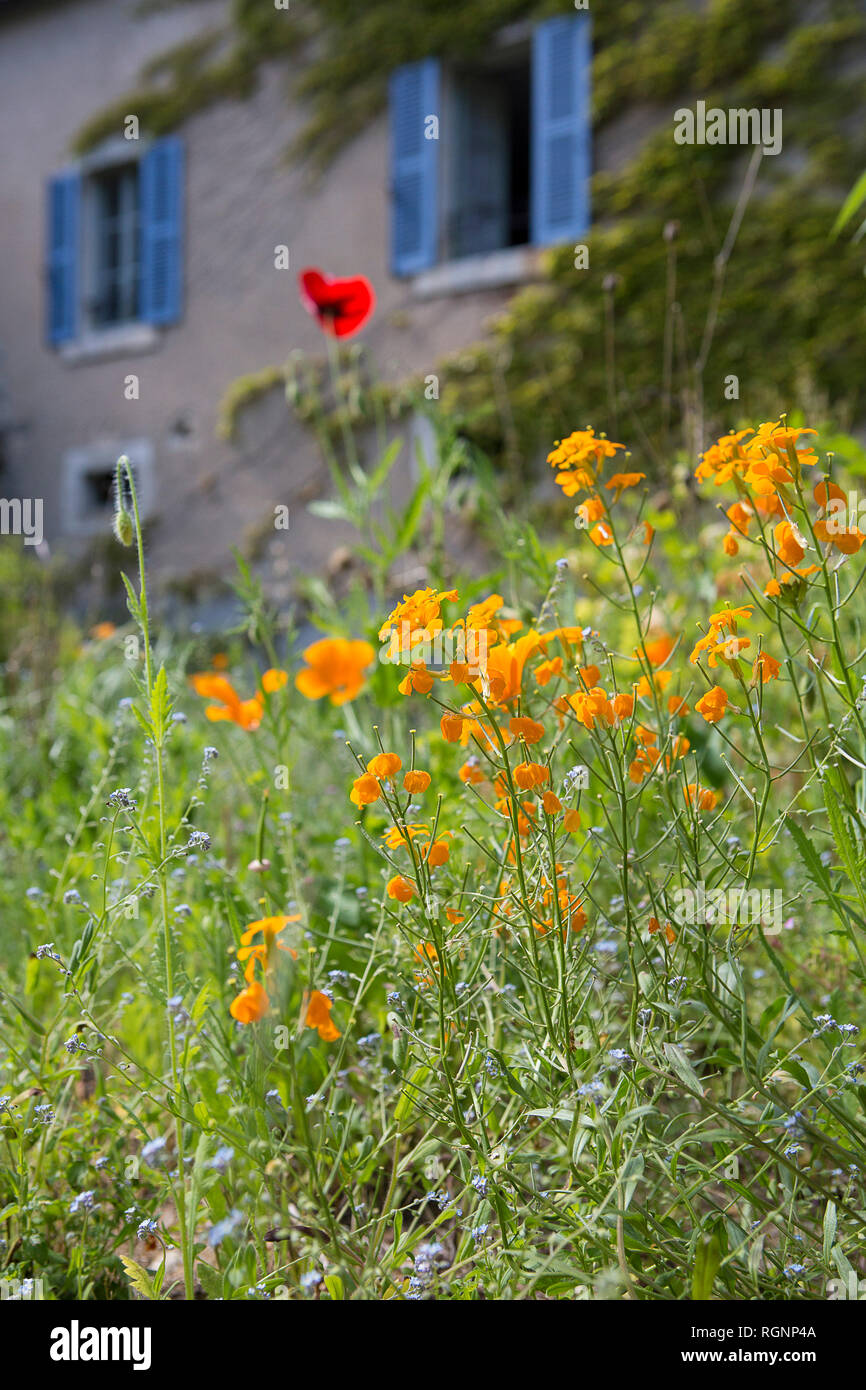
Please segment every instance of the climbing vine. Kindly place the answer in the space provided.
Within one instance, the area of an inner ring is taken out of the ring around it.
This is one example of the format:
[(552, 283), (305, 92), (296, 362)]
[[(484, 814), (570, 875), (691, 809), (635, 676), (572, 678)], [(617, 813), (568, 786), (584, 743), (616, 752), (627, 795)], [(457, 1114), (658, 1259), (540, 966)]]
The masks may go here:
[[(863, 70), (849, 60), (866, 43), (866, 17), (858, 0), (828, 0), (818, 20), (808, 5), (765, 0), (711, 0), (701, 8), (680, 0), (649, 6), (639, 0), (591, 0), (594, 45), (593, 118), (597, 139), (633, 118), (651, 133), (624, 167), (595, 174), (588, 269), (576, 270), (571, 247), (549, 255), (546, 282), (517, 293), (485, 342), (440, 366), (443, 403), (463, 430), (492, 452), (532, 452), (553, 433), (601, 416), (633, 426), (652, 448), (684, 437), (671, 432), (695, 393), (694, 365), (705, 345), (702, 416), (708, 428), (778, 409), (779, 402), (798, 400), (819, 410), (825, 401), (850, 422), (864, 415), (864, 390), (858, 360), (866, 326), (862, 249), (829, 235), (841, 199), (866, 162), (866, 127), (853, 116), (861, 105)], [(167, 53), (141, 73), (141, 89), (97, 116), (75, 139), (81, 150), (117, 128), (119, 113), (136, 110), (152, 133), (163, 133), (215, 101), (250, 95), (263, 62), (281, 59), (291, 65), (293, 97), (304, 102), (308, 119), (290, 155), (318, 173), (384, 107), (388, 74), (397, 65), (423, 56), (466, 57), (483, 50), (494, 32), (511, 23), (563, 12), (563, 0), (427, 0), (422, 8), (397, 0), (322, 0), (282, 10), (250, 0), (234, 0), (228, 25)], [(748, 152), (737, 146), (678, 146), (672, 140), (672, 110), (702, 97), (709, 105), (783, 108), (784, 152), (764, 159), (720, 288), (712, 273), (741, 186)], [(235, 384), (224, 412), (224, 429), (245, 402), (268, 386), (266, 376)], [(740, 406), (724, 395), (723, 382), (733, 374), (740, 378)], [(709, 314), (714, 332), (704, 342)]]

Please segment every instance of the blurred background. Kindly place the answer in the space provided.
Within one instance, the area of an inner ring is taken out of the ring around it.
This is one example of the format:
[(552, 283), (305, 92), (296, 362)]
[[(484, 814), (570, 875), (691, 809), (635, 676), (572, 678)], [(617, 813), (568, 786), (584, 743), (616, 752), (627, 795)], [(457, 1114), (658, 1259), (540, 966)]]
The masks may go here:
[[(210, 626), (225, 620), (236, 547), (278, 605), (302, 604), (314, 576), (334, 595), (365, 570), (356, 545), (359, 517), (335, 499), (334, 468), (372, 469), (393, 440), (397, 454), (376, 485), (383, 504), (409, 505), (422, 477), (444, 464), (445, 548), (462, 567), (485, 568), (481, 494), (491, 488), (513, 517), (561, 525), (569, 504), (553, 499), (544, 459), (555, 438), (590, 423), (633, 448), (658, 495), (687, 509), (696, 454), (724, 429), (796, 411), (861, 438), (864, 424), (864, 260), (855, 217), (835, 228), (841, 207), (866, 165), (866, 6), (859, 0), (658, 3), (491, 0), (366, 0), (28, 0), (0, 0), (0, 229), (0, 491), (4, 499), (42, 499), (41, 544), (3, 535), (5, 585), (32, 603), (32, 570), (40, 568), (86, 622), (124, 611), (111, 525), (114, 460), (123, 452), (133, 460), (147, 526), (149, 562), (165, 615)], [(358, 337), (333, 345), (299, 299), (296, 276), (307, 266), (371, 281), (378, 304)], [(677, 112), (707, 110), (777, 113), (782, 144), (775, 154), (740, 139), (676, 141)], [(425, 575), (431, 533), (417, 521), (390, 558), (389, 586), (396, 591)]]

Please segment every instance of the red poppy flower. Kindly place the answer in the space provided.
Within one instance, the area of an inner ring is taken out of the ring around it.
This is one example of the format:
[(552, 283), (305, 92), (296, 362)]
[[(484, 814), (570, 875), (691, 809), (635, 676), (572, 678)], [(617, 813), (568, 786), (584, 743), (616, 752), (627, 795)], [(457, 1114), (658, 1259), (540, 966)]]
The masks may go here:
[(323, 331), (339, 338), (349, 337), (359, 331), (373, 312), (375, 305), (375, 294), (371, 283), (363, 276), (343, 279), (329, 276), (314, 267), (300, 272), (299, 281), (302, 301), (305, 307), (318, 321)]

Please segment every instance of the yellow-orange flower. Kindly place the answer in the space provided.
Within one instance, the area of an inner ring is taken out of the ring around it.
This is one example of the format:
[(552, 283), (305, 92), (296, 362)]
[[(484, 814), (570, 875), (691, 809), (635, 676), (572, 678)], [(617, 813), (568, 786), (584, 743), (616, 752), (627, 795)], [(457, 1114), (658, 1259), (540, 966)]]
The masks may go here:
[(803, 558), (805, 551), (805, 542), (789, 521), (783, 520), (774, 527), (774, 533), (775, 551), (779, 559), (785, 564), (791, 567), (796, 567)]
[(410, 901), (415, 894), (414, 884), (402, 875), (395, 875), (388, 882), (386, 888), (387, 896), (402, 903)]
[(619, 499), (623, 490), (636, 486), (641, 481), (645, 479), (646, 475), (640, 472), (625, 472), (623, 473), (614, 473), (604, 485), (607, 490), (615, 489), (615, 500)]
[(587, 692), (575, 692), (567, 698), (566, 707), (570, 706), (573, 710), (577, 719), (589, 730), (593, 730), (597, 719), (603, 719), (611, 726), (615, 720), (613, 708), (603, 688), (595, 687)]
[(487, 655), (487, 677), (490, 704), (504, 705), (513, 701), (520, 695), (524, 667), (527, 660), (539, 647), (539, 637), (537, 632), (532, 629), (514, 641), (497, 645)]
[(367, 772), (377, 778), (383, 780), (393, 779), (402, 766), (402, 761), (398, 754), (383, 752), (373, 757), (367, 764)]
[(450, 849), (446, 839), (438, 839), (430, 845), (424, 857), (429, 867), (433, 868), (438, 867), (447, 862), (450, 856)]
[(562, 804), (558, 797), (551, 791), (547, 789), (542, 796), (542, 805), (545, 812), (550, 815), (558, 814), (562, 809)]
[(574, 833), (580, 829), (581, 823), (580, 813), (575, 809), (566, 809), (563, 819), (563, 829), (568, 833)]
[(597, 466), (603, 459), (613, 457), (617, 450), (622, 450), (624, 446), (609, 440), (605, 436), (595, 437), (594, 428), (590, 427), (584, 430), (575, 431), (566, 438), (556, 442), (556, 446), (546, 458), (551, 467), (562, 470)]
[(509, 729), (512, 734), (523, 739), (529, 745), (536, 743), (544, 736), (545, 730), (543, 724), (528, 717), (512, 717), (509, 721)]
[(757, 681), (759, 675), (763, 684), (778, 678), (780, 670), (780, 662), (769, 654), (761, 651), (756, 657), (753, 666), (753, 680)]
[(230, 1013), (238, 1021), (245, 1024), (257, 1021), (266, 1015), (269, 1008), (269, 1000), (266, 992), (260, 983), (254, 981), (246, 986), (230, 1005)]
[[(241, 945), (237, 952), (237, 957), (240, 962), (247, 961), (245, 977), (248, 982), (253, 981), (253, 971), (257, 960), (267, 969), (274, 946), (289, 953), (293, 958), (297, 959), (297, 951), (277, 939), (288, 924), (302, 921), (302, 915), (298, 914), (267, 917), (249, 924), (241, 936)], [(251, 944), (256, 935), (262, 935), (262, 943)]]
[(696, 703), (695, 708), (709, 724), (718, 723), (724, 715), (728, 701), (727, 694), (721, 686), (714, 686), (702, 697)]
[(467, 784), (478, 784), (484, 780), (484, 773), (477, 759), (470, 760), (461, 767), (458, 775), (461, 781)]
[(698, 810), (713, 810), (718, 804), (719, 798), (717, 793), (710, 789), (702, 788), (698, 784), (690, 783), (683, 789), (686, 802), (691, 807), (697, 806)]
[(434, 682), (434, 675), (427, 668), (425, 662), (413, 662), (405, 678), (398, 685), (399, 692), (404, 695), (408, 695), (414, 692), (427, 695), (432, 689)]
[(549, 778), (549, 769), (544, 765), (536, 762), (526, 761), (514, 767), (514, 779), (518, 787), (522, 790), (528, 790), (544, 784)]
[(332, 638), (323, 638), (308, 646), (301, 654), (308, 667), (300, 671), (295, 678), (296, 689), (308, 699), (315, 700), (327, 696), (334, 706), (342, 705), (356, 698), (365, 683), (365, 671), (375, 658), (374, 648), (366, 641)]
[(321, 1039), (328, 1042), (336, 1041), (341, 1035), (330, 1016), (333, 1001), (325, 994), (318, 990), (313, 990), (310, 994), (306, 1005), (305, 1026), (316, 1029)]
[(381, 787), (376, 777), (370, 773), (365, 773), (354, 779), (350, 799), (358, 808), (374, 803), (381, 795)]
[(838, 527), (831, 530), (826, 519), (820, 519), (815, 522), (814, 527), (816, 537), (823, 543), (832, 545), (841, 552), (847, 555), (856, 553), (866, 540), (866, 536), (855, 527), (848, 528)]
[(211, 722), (230, 721), (249, 731), (259, 728), (263, 711), (263, 701), (258, 695), (246, 700), (242, 700), (226, 677), (213, 672), (195, 673), (191, 678), (192, 685), (199, 695), (220, 702), (205, 708), (205, 715)]
[(402, 601), (398, 603), (382, 624), (379, 634), (380, 640), (384, 640), (394, 629), (402, 630), (404, 623), (412, 634), (413, 640), (419, 640), (441, 629), (443, 624), (440, 615), (442, 602), (458, 600), (457, 590), (441, 591), (428, 588), (416, 590), (412, 595), (404, 595)]
[(431, 782), (431, 778), (430, 774), (422, 770), (409, 770), (405, 775), (403, 781), (404, 789), (411, 794), (422, 793), (427, 790)]
[(462, 716), (447, 711), (442, 717), (440, 721), (440, 726), (442, 734), (446, 741), (451, 742), (455, 742), (459, 741), (463, 732), (464, 720)]
[[(650, 916), (648, 924), (649, 935), (653, 935), (662, 930), (660, 922), (655, 916)], [(669, 921), (665, 923), (664, 930), (665, 939), (669, 944), (673, 944), (676, 938)]]

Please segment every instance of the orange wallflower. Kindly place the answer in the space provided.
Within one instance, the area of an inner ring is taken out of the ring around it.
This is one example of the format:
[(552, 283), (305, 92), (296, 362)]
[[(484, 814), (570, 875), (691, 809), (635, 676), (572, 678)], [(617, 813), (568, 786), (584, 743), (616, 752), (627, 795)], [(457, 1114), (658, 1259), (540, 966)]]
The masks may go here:
[(431, 782), (431, 775), (425, 771), (419, 770), (409, 770), (405, 775), (403, 781), (404, 789), (411, 794), (426, 792)]
[(567, 698), (566, 705), (572, 708), (576, 717), (589, 731), (595, 727), (596, 720), (602, 718), (610, 725), (614, 724), (615, 718), (612, 706), (606, 695), (605, 691), (600, 687), (595, 687), (587, 692), (576, 692)]
[(673, 695), (668, 698), (667, 706), (669, 713), (674, 716), (683, 717), (689, 713), (689, 706), (684, 698), (676, 695)]
[(717, 793), (711, 789), (703, 788), (693, 783), (683, 787), (685, 802), (691, 807), (697, 806), (698, 810), (713, 810), (718, 804), (719, 798)]
[(446, 741), (451, 742), (455, 742), (459, 741), (463, 732), (464, 718), (460, 715), (447, 712), (441, 717), (440, 726), (442, 734)]
[(667, 633), (663, 633), (652, 640), (645, 642), (641, 648), (634, 651), (636, 657), (643, 656), (650, 666), (654, 667), (661, 666), (667, 661), (676, 644), (676, 638)]
[(402, 767), (402, 761), (398, 754), (392, 753), (380, 753), (372, 758), (367, 765), (367, 772), (380, 780), (391, 780)]
[(580, 829), (581, 823), (580, 813), (575, 809), (569, 809), (565, 811), (563, 819), (563, 829), (568, 833), (574, 833)]
[(727, 694), (721, 686), (714, 686), (702, 697), (696, 703), (695, 708), (709, 724), (718, 723), (724, 715), (728, 701)]
[(575, 514), (580, 520), (584, 529), (590, 528), (595, 523), (605, 516), (606, 509), (604, 501), (596, 493), (575, 508)]
[(442, 629), (443, 624), (440, 614), (442, 602), (458, 600), (457, 590), (441, 591), (428, 588), (416, 590), (412, 595), (404, 595), (402, 601), (398, 603), (382, 624), (379, 634), (380, 640), (384, 641), (393, 629), (401, 630), (405, 623), (415, 640), (420, 640)]
[(539, 647), (539, 635), (533, 629), (512, 642), (500, 644), (487, 653), (487, 675), (490, 703), (500, 705), (510, 703), (520, 695), (525, 662)]
[(599, 521), (589, 532), (589, 538), (597, 547), (601, 548), (609, 546), (613, 544), (613, 532), (609, 524), (604, 521)]
[(477, 759), (471, 759), (460, 768), (458, 775), (461, 781), (467, 784), (478, 784), (484, 780), (484, 773)]
[(545, 812), (550, 815), (558, 814), (562, 809), (562, 804), (558, 797), (551, 791), (547, 789), (542, 796), (542, 805)]
[(200, 696), (220, 702), (205, 708), (205, 716), (213, 722), (224, 720), (234, 722), (244, 729), (251, 731), (259, 727), (264, 708), (262, 698), (258, 695), (246, 700), (242, 700), (226, 677), (213, 672), (195, 673), (191, 678), (192, 686)]
[(310, 994), (306, 1005), (305, 1026), (317, 1029), (320, 1039), (329, 1042), (336, 1041), (341, 1035), (331, 1018), (332, 1000), (325, 994), (318, 990), (313, 990)]
[(425, 662), (413, 662), (405, 678), (398, 685), (399, 692), (404, 695), (409, 695), (414, 692), (427, 695), (432, 689), (435, 677), (427, 668)]
[(517, 765), (514, 769), (514, 779), (518, 787), (522, 790), (528, 790), (542, 785), (549, 780), (549, 770), (545, 765), (529, 761)]
[(841, 552), (847, 555), (856, 553), (866, 540), (866, 536), (855, 527), (847, 528), (838, 527), (831, 530), (826, 519), (820, 519), (815, 522), (814, 527), (816, 537), (823, 543), (832, 545)]
[(113, 636), (116, 631), (116, 625), (109, 621), (103, 621), (93, 626), (90, 630), (90, 636), (97, 641), (103, 641)]
[(553, 678), (560, 675), (563, 669), (563, 661), (561, 657), (556, 657), (542, 662), (537, 666), (534, 673), (537, 684), (542, 687), (547, 685)]
[(769, 654), (761, 651), (756, 657), (753, 666), (753, 681), (757, 681), (759, 675), (763, 684), (778, 678), (780, 670), (780, 662)]
[(775, 551), (779, 559), (785, 564), (791, 567), (797, 566), (803, 558), (805, 551), (805, 542), (789, 521), (783, 520), (774, 527), (774, 533)]
[(547, 460), (551, 467), (562, 470), (568, 470), (584, 468), (595, 468), (606, 458), (613, 457), (617, 450), (622, 450), (624, 446), (609, 440), (603, 435), (596, 437), (593, 426), (586, 429), (574, 432), (561, 441), (557, 441)]
[(358, 808), (374, 803), (381, 795), (381, 788), (377, 779), (374, 775), (368, 772), (354, 779), (350, 799)]
[(626, 693), (621, 693), (614, 696), (612, 703), (613, 712), (618, 720), (623, 720), (631, 717), (634, 709), (634, 696)]
[(375, 658), (374, 648), (366, 641), (329, 638), (323, 638), (308, 646), (301, 655), (308, 666), (295, 677), (296, 688), (307, 698), (313, 700), (327, 696), (333, 705), (338, 706), (356, 698), (365, 683), (365, 671)]
[(267, 994), (260, 982), (253, 981), (247, 985), (241, 993), (232, 1002), (230, 1006), (230, 1013), (237, 1021), (246, 1024), (260, 1020), (268, 1012), (269, 1002)]
[(509, 730), (516, 737), (520, 737), (529, 745), (536, 743), (544, 736), (545, 730), (543, 724), (527, 717), (512, 717), (509, 722)]
[[(650, 916), (648, 924), (648, 930), (650, 935), (654, 935), (662, 929), (659, 920), (654, 916)], [(669, 921), (665, 923), (664, 930), (665, 939), (669, 944), (673, 944), (676, 938)]]
[(646, 474), (638, 472), (626, 472), (622, 473), (614, 473), (604, 485), (607, 490), (615, 489), (615, 500), (618, 501), (623, 490), (633, 487), (646, 478)]
[(423, 857), (430, 868), (438, 867), (447, 862), (450, 856), (450, 850), (447, 840), (440, 838), (431, 844)]
[(395, 875), (388, 882), (386, 888), (387, 896), (402, 903), (410, 901), (415, 896), (415, 888), (413, 883), (402, 875)]

